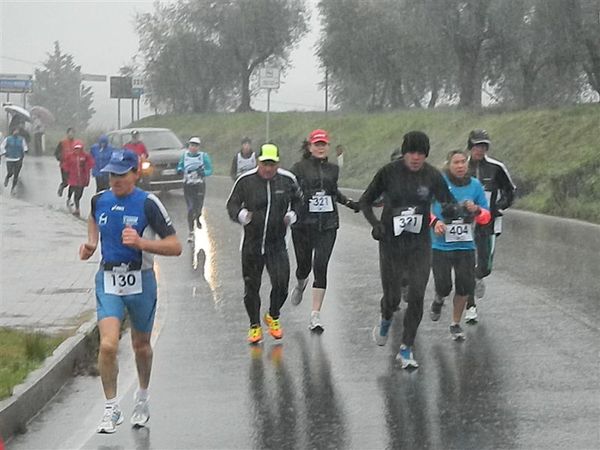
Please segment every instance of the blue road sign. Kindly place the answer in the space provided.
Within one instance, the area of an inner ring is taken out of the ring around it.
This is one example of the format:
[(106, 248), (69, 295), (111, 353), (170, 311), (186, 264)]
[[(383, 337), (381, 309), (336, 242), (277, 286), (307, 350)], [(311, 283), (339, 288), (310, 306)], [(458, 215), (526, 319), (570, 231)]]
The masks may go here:
[(0, 74), (0, 92), (5, 93), (27, 93), (32, 92), (33, 84), (33, 75), (14, 75)]

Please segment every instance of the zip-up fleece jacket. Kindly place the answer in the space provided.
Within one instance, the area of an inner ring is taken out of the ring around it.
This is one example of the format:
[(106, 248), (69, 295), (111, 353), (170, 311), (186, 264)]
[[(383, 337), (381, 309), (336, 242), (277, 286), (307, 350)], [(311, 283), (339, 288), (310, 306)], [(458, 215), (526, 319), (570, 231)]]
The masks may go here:
[(286, 228), (284, 217), (289, 211), (293, 211), (297, 216), (302, 206), (303, 196), (294, 175), (288, 171), (279, 168), (276, 174), (270, 181), (258, 176), (258, 169), (256, 168), (241, 175), (235, 182), (227, 202), (227, 209), (230, 219), (240, 224), (239, 214), (244, 209), (252, 213), (250, 222), (244, 225), (244, 232), (243, 253), (249, 253), (263, 254), (270, 250), (278, 251), (286, 248), (285, 240)]
[(480, 162), (469, 158), (469, 167), (468, 171), (469, 175), (478, 179), (483, 186), (489, 204), (489, 208), (492, 218), (502, 216), (501, 210), (505, 209), (511, 206), (514, 200), (514, 195), (516, 188), (505, 165), (497, 160), (485, 156)]
[[(339, 219), (337, 203), (346, 205), (349, 199), (338, 190), (339, 166), (329, 163), (327, 159), (321, 159), (310, 156), (295, 163), (290, 170), (296, 177), (304, 195), (304, 201), (302, 210), (299, 218), (293, 227), (312, 226), (319, 230), (335, 229), (339, 228)], [(319, 192), (332, 197), (333, 212), (309, 212), (309, 201)]]

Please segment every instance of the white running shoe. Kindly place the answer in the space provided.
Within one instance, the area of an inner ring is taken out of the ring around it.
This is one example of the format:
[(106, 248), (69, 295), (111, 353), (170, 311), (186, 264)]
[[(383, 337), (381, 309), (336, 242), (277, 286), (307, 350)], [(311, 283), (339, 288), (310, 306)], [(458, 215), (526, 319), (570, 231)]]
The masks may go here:
[(309, 328), (311, 331), (320, 332), (324, 331), (324, 327), (322, 324), (320, 317), (320, 313), (316, 311), (312, 311), (314, 312), (311, 312), (311, 317), (310, 321)]
[(105, 408), (103, 416), (101, 422), (98, 426), (96, 430), (97, 433), (105, 433), (110, 434), (116, 432), (116, 427), (122, 423), (124, 419), (123, 415), (118, 406), (111, 408)]
[(486, 287), (483, 279), (479, 279), (477, 277), (475, 280), (475, 287), (474, 294), (476, 298), (480, 299), (484, 298), (486, 290)]
[(478, 318), (476, 305), (471, 307), (467, 308), (466, 312), (465, 313), (465, 319), (466, 323), (474, 324), (478, 322)]
[(132, 415), (130, 421), (133, 426), (138, 427), (143, 427), (148, 421), (150, 417), (149, 407), (149, 403), (148, 399), (142, 400), (135, 398), (135, 404)]
[(380, 323), (372, 329), (372, 336), (375, 343), (379, 346), (385, 346), (388, 340), (389, 330), (391, 326), (392, 320), (381, 319)]
[(400, 347), (399, 353), (397, 354), (396, 359), (401, 362), (401, 366), (403, 369), (416, 368), (420, 366), (415, 359), (411, 348), (403, 344)]
[(291, 295), (290, 300), (292, 304), (296, 306), (300, 304), (302, 301), (303, 297), (303, 293), (308, 283), (308, 279), (304, 279), (302, 280), (298, 279), (297, 284), (294, 288)]
[(464, 339), (466, 338), (462, 327), (458, 324), (451, 324), (449, 328), (451, 335), (453, 340), (458, 341), (466, 340)]

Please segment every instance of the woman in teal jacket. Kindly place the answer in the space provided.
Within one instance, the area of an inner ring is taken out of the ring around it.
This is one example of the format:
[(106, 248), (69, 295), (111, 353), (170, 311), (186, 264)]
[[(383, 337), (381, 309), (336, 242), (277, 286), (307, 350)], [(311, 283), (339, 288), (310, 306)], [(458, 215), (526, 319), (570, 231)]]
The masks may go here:
[(463, 340), (465, 336), (460, 324), (468, 296), (473, 294), (475, 286), (475, 254), (474, 231), (475, 224), (485, 225), (491, 219), (488, 203), (481, 183), (476, 179), (468, 175), (468, 161), (466, 152), (462, 150), (452, 150), (448, 155), (443, 176), (451, 192), (458, 202), (450, 207), (445, 207), (442, 216), (442, 206), (436, 201), (432, 206), (432, 265), (435, 287), (435, 298), (431, 306), (430, 316), (433, 321), (439, 320), (444, 299), (452, 291), (452, 282), (451, 273), (453, 268), (455, 273), (455, 293), (453, 301), (453, 311), (450, 331), (454, 340)]

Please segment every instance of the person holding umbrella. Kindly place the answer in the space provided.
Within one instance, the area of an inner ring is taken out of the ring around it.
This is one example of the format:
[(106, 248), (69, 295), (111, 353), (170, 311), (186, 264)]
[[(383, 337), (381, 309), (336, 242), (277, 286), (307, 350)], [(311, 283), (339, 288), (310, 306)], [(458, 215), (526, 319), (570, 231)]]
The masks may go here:
[(11, 192), (11, 194), (15, 194), (16, 187), (18, 182), (19, 174), (21, 170), (24, 156), (28, 149), (27, 143), (23, 137), (19, 135), (19, 128), (13, 128), (11, 135), (5, 138), (0, 145), (0, 156), (6, 155), (6, 160), (7, 174), (4, 182), (4, 186), (7, 187), (11, 177), (13, 177)]
[(26, 123), (32, 120), (30, 112), (26, 109), (20, 106), (9, 103), (3, 103), (3, 107), (5, 111), (11, 115), (11, 119), (8, 128), (8, 134), (11, 135), (16, 128), (20, 136), (24, 138), (28, 144), (30, 140), (30, 135), (26, 127)]
[(49, 110), (41, 106), (32, 106), (30, 112), (31, 112), (33, 127), (33, 146), (35, 155), (42, 155), (44, 152), (44, 137), (46, 126), (54, 122), (54, 117)]

